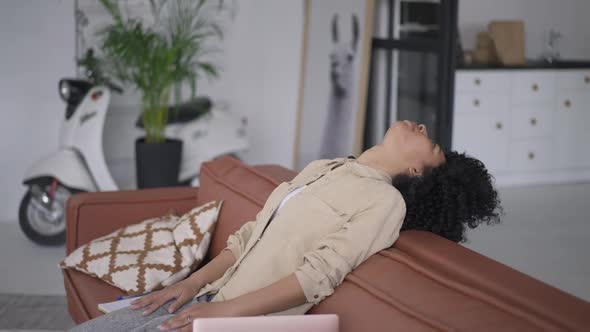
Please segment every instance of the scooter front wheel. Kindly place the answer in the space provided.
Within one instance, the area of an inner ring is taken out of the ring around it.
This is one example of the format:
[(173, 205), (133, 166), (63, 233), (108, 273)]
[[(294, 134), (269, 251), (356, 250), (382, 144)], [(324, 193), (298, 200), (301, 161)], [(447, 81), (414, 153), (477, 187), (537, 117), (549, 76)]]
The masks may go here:
[[(58, 184), (55, 188), (53, 200), (49, 202), (46, 193), (49, 192), (51, 185), (42, 186), (36, 185), (31, 186), (22, 199), (19, 210), (19, 222), (22, 230), (27, 237), (34, 242), (41, 245), (60, 245), (65, 243), (65, 230), (66, 226), (65, 219), (65, 210), (67, 199), (73, 194), (70, 190)], [(36, 193), (33, 186), (36, 186)]]

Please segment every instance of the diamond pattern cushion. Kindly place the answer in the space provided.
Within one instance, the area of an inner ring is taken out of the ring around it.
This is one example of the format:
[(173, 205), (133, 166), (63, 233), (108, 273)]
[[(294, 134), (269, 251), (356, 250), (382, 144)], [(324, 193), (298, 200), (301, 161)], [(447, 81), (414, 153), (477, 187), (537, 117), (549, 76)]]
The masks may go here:
[(62, 268), (71, 268), (98, 278), (131, 294), (140, 294), (148, 291), (160, 289), (183, 279), (200, 265), (207, 252), (219, 213), (223, 201), (212, 201), (189, 211), (180, 217), (172, 213), (156, 218), (148, 219), (136, 224), (131, 225), (94, 240), (76, 249), (58, 265)]

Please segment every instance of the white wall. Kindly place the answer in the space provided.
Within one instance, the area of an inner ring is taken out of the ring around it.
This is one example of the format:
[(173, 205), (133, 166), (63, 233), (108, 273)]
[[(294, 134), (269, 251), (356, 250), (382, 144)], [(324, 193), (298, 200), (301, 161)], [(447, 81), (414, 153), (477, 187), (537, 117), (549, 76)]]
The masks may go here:
[[(1, 185), (0, 221), (14, 222), (17, 218), (18, 204), (25, 188), (19, 183), (27, 167), (40, 157), (56, 149), (60, 122), (64, 111), (55, 88), (59, 77), (74, 74), (74, 33), (73, 0), (2, 0), (0, 4), (0, 40), (3, 46), (0, 55), (0, 102), (4, 119), (0, 121)], [(222, 59), (224, 68), (221, 79), (212, 83), (201, 82), (201, 93), (227, 102), (234, 111), (249, 118), (251, 150), (241, 156), (247, 163), (274, 163), (292, 168), (303, 26), (303, 0), (238, 0), (238, 13), (224, 43), (225, 54)], [(543, 51), (543, 34), (550, 26), (560, 30), (565, 36), (561, 43), (563, 57), (573, 58), (590, 57), (590, 23), (585, 16), (590, 10), (590, 1), (580, 0), (461, 0), (459, 11), (459, 20), (463, 42), (466, 48), (473, 47), (476, 32), (485, 28), (491, 19), (525, 19), (527, 39), (527, 56), (535, 58)], [(135, 134), (131, 128), (136, 114), (135, 106), (127, 105), (109, 119), (110, 133), (105, 140), (106, 149), (113, 150), (113, 146), (121, 145), (123, 156), (111, 153), (109, 159), (119, 177), (128, 176), (133, 168), (133, 147), (132, 143), (121, 144), (121, 137)]]
[[(17, 220), (18, 204), (26, 189), (20, 184), (25, 170), (36, 160), (57, 148), (59, 126), (64, 113), (64, 106), (57, 94), (57, 82), (60, 77), (74, 75), (74, 33), (73, 0), (1, 0), (0, 5), (0, 41), (3, 45), (0, 55), (0, 102), (5, 119), (0, 122), (0, 151), (2, 158), (0, 221), (13, 222)], [(226, 103), (237, 113), (248, 117), (251, 150), (240, 156), (248, 163), (273, 163), (292, 168), (303, 24), (303, 0), (238, 0), (238, 13), (224, 40), (223, 71), (220, 79), (211, 83), (201, 82), (199, 94), (205, 94)], [(138, 111), (137, 100), (123, 96), (116, 99), (117, 107), (109, 113), (104, 141), (109, 163), (117, 180), (126, 184), (133, 175), (133, 138), (137, 133), (133, 126)]]
[(525, 30), (526, 58), (536, 59), (544, 52), (546, 33), (552, 28), (561, 32), (564, 36), (559, 42), (559, 48), (563, 58), (590, 58), (590, 21), (588, 17), (590, 10), (590, 1), (586, 0), (481, 0), (459, 0), (459, 24), (462, 44), (464, 49), (473, 49), (475, 45), (475, 39), (477, 32), (487, 30), (487, 24), (492, 20), (501, 20), (522, 19), (525, 23)]
[(0, 4), (0, 110), (2, 117), (0, 123), (0, 194), (0, 221), (13, 222), (17, 220), (18, 206), (25, 189), (21, 182), (26, 169), (36, 160), (57, 148), (59, 125), (66, 110), (57, 93), (57, 85), (59, 78), (68, 75), (74, 75), (74, 31), (73, 0), (2, 0)]
[[(260, 98), (260, 106), (254, 104), (251, 110), (250, 132), (252, 136), (252, 151), (244, 158), (248, 161), (260, 163), (273, 163), (292, 168), (298, 95), (298, 88), (300, 79), (301, 52), (303, 37), (303, 0), (250, 0), (257, 5), (250, 6), (255, 14), (250, 16), (252, 21), (260, 20), (257, 24), (254, 32), (258, 39), (258, 46), (254, 56), (258, 58), (262, 65), (259, 73), (249, 73), (251, 79), (260, 74), (261, 84), (252, 98)], [(245, 97), (248, 91), (243, 91), (243, 84), (251, 84), (248, 79), (234, 87), (237, 99)]]
[[(239, 155), (245, 162), (253, 164), (273, 163), (292, 168), (300, 68), (303, 24), (303, 0), (239, 0), (237, 14), (233, 22), (227, 29), (221, 47), (223, 51), (215, 61), (223, 68), (219, 79), (211, 82), (204, 80), (198, 83), (197, 94), (210, 96), (214, 101), (227, 105), (232, 112), (248, 118), (250, 150)], [(116, 181), (124, 187), (132, 186), (135, 177), (134, 154), (134, 139), (142, 133), (132, 129), (138, 114), (139, 97), (127, 95), (117, 98), (107, 118), (107, 131), (104, 142), (108, 161)]]
[(273, 163), (292, 168), (301, 55), (303, 24), (303, 0), (238, 0), (238, 14), (224, 41), (224, 60), (222, 78), (212, 84), (201, 84), (201, 93), (209, 95), (218, 100), (225, 100), (230, 106), (231, 110), (248, 117), (251, 147), (250, 151), (242, 156), (247, 163)]

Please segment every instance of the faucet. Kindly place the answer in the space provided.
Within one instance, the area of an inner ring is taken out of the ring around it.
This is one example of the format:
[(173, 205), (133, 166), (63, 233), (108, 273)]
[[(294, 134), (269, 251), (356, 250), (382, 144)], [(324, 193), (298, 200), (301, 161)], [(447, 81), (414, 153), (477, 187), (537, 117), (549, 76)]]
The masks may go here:
[(554, 29), (549, 29), (548, 36), (546, 46), (546, 50), (542, 56), (543, 60), (548, 63), (552, 63), (559, 59), (560, 54), (557, 48), (557, 41), (563, 37), (563, 36), (559, 31)]

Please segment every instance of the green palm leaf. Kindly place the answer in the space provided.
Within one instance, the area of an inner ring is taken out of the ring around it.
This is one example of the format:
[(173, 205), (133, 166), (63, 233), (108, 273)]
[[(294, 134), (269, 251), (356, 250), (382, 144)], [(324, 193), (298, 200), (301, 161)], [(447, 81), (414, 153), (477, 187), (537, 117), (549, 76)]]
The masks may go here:
[[(165, 29), (154, 30), (135, 19), (127, 19), (123, 17), (117, 0), (99, 0), (114, 22), (98, 32), (100, 39), (105, 73), (114, 77), (122, 83), (134, 86), (142, 94), (143, 108), (143, 118), (147, 142), (157, 142), (165, 140), (163, 133), (168, 116), (167, 107), (170, 91), (178, 104), (181, 98), (182, 84), (187, 82), (191, 89), (191, 96), (195, 97), (198, 79), (203, 75), (209, 78), (218, 78), (219, 71), (216, 65), (208, 61), (203, 61), (203, 57), (213, 53), (207, 46), (208, 41), (223, 38), (223, 31), (217, 22), (205, 12), (207, 0), (192, 1), (188, 0), (150, 0), (150, 7), (154, 16), (160, 21)], [(162, 12), (166, 12), (167, 16), (161, 17)]]

